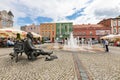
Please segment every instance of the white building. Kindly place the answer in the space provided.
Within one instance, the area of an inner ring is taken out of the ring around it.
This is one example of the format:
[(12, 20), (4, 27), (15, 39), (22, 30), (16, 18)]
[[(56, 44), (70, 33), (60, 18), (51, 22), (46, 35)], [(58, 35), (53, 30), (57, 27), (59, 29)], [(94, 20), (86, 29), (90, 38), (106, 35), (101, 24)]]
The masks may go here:
[(0, 28), (8, 28), (13, 27), (13, 18), (14, 16), (11, 11), (7, 12), (6, 10), (2, 10), (4, 11), (0, 11)]

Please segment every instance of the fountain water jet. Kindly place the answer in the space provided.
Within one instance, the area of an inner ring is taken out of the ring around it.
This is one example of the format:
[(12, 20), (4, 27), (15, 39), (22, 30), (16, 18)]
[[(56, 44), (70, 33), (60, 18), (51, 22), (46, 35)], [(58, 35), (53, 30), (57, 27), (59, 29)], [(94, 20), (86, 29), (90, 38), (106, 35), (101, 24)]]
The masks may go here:
[(56, 38), (53, 48), (59, 48), (59, 45), (57, 41), (58, 41), (58, 38)]
[(70, 37), (66, 40), (65, 40), (63, 45), (58, 44), (57, 42), (58, 38), (56, 40), (54, 44), (53, 48), (57, 49), (61, 49), (71, 51), (86, 51), (87, 49), (87, 51), (92, 49), (92, 45), (91, 44), (92, 40), (89, 40), (88, 44), (86, 43), (85, 45), (85, 41), (83, 37), (81, 40), (81, 45), (80, 47), (80, 42), (79, 37), (75, 38), (73, 37), (73, 33), (70, 33)]
[(70, 33), (70, 38), (67, 40), (65, 40), (65, 45), (64, 43), (63, 49), (78, 49), (79, 47), (79, 42), (78, 44), (79, 41), (77, 40), (80, 40), (73, 37), (73, 33)]

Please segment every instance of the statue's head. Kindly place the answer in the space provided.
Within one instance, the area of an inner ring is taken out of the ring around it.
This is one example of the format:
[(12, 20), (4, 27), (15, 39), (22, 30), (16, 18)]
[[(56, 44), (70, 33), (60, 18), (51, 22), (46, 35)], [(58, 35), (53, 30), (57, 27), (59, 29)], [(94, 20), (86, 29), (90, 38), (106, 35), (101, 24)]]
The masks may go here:
[(32, 36), (31, 32), (28, 32), (27, 34), (27, 38), (33, 39), (31, 38), (33, 38), (33, 34)]
[(17, 38), (15, 39), (21, 40), (21, 37), (19, 33), (17, 33)]

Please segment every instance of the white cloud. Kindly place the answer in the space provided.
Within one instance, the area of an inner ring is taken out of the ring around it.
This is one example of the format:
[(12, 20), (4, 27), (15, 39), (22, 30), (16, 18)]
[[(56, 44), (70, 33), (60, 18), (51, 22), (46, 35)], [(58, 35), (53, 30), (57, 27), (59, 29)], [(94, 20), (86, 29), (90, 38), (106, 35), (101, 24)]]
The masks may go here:
[[(48, 17), (53, 19), (55, 21), (53, 22), (62, 21), (72, 21), (75, 23), (73, 24), (88, 23), (96, 23), (100, 20), (104, 18), (115, 17), (119, 15), (120, 11), (120, 0), (94, 0), (90, 3), (87, 2), (91, 0), (0, 0), (0, 10), (4, 10), (3, 9), (7, 10), (11, 10), (13, 13), (15, 17), (14, 22), (15, 20), (15, 25), (19, 24), (17, 22), (18, 18), (25, 17), (30, 17), (35, 23), (37, 22), (33, 20), (39, 16)], [(85, 8), (83, 12), (82, 13), (83, 15), (78, 17), (74, 20), (69, 20), (64, 17), (74, 14), (77, 11), (83, 8)]]
[(82, 13), (85, 15), (78, 17), (75, 21), (75, 23), (81, 23), (79, 22), (84, 23), (96, 23), (105, 18), (109, 18), (116, 17), (119, 15), (120, 15), (120, 0), (95, 0), (90, 4), (89, 5), (89, 6), (85, 8), (84, 12)]
[[(75, 7), (77, 11), (78, 10), (82, 8), (83, 7), (85, 7), (85, 3), (89, 0), (43, 0), (45, 1), (41, 0), (35, 0), (37, 1), (29, 0), (20, 0), (20, 3), (22, 3), (27, 6), (27, 7), (31, 9), (31, 13), (33, 17), (33, 14), (35, 18), (36, 16), (40, 15), (41, 16), (53, 18), (55, 20), (59, 20), (57, 19), (62, 18), (68, 15), (70, 15), (74, 13), (73, 7), (74, 9)], [(34, 15), (35, 13), (36, 15)]]

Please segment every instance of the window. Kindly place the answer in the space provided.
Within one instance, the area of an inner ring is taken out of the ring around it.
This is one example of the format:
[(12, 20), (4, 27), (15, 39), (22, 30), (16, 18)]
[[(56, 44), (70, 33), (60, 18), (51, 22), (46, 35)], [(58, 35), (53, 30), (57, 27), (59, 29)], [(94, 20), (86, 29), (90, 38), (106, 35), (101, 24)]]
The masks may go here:
[(116, 20), (113, 21), (113, 26), (116, 26), (117, 24)]
[(44, 30), (44, 27), (41, 27), (42, 30)]
[(81, 35), (81, 32), (75, 32), (79, 35)]
[(120, 20), (118, 20), (118, 25), (120, 28)]
[(52, 30), (54, 30), (54, 26), (52, 26)]
[(120, 33), (120, 27), (119, 29), (119, 35)]
[(44, 35), (44, 32), (42, 30), (42, 35)]
[(4, 19), (2, 22), (3, 27), (4, 26), (8, 25), (7, 24), (7, 23)]
[(83, 31), (82, 35), (86, 35), (85, 31), (84, 33)]
[(116, 28), (114, 28), (114, 33), (116, 33)]
[(65, 30), (67, 33), (67, 26), (65, 26)]
[(90, 31), (90, 35), (92, 36), (92, 31)]

